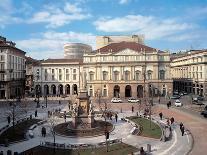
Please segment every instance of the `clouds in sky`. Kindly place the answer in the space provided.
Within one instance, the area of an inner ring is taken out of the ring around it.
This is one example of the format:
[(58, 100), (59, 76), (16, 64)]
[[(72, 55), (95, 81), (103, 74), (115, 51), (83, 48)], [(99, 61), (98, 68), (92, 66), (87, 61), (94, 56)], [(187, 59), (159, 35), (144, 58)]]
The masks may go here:
[(49, 28), (54, 28), (58, 27), (63, 26), (77, 20), (83, 20), (89, 18), (91, 15), (89, 13), (85, 13), (82, 8), (77, 5), (79, 4), (71, 4), (67, 2), (66, 4), (61, 7), (63, 8), (59, 8), (54, 5), (50, 5), (45, 7), (42, 11), (36, 12), (28, 22), (29, 23), (46, 23), (46, 27)]
[(38, 38), (34, 38), (23, 40), (17, 40), (16, 42), (18, 47), (26, 50), (27, 53), (28, 51), (28, 55), (37, 59), (50, 58), (62, 58), (63, 56), (63, 45), (66, 43), (70, 42), (83, 43), (93, 46), (94, 49), (95, 43), (95, 37), (93, 34), (89, 33), (79, 33), (71, 31), (67, 32), (62, 32), (48, 31), (41, 34), (40, 34)]
[(123, 17), (107, 18), (101, 18), (94, 22), (94, 24), (97, 30), (105, 32), (123, 32), (140, 34), (144, 34), (146, 39), (148, 40), (159, 39), (163, 37), (167, 37), (190, 29), (192, 29), (196, 26), (193, 24), (186, 23), (184, 22), (180, 22), (175, 19), (162, 19), (152, 16), (132, 15), (128, 15)]

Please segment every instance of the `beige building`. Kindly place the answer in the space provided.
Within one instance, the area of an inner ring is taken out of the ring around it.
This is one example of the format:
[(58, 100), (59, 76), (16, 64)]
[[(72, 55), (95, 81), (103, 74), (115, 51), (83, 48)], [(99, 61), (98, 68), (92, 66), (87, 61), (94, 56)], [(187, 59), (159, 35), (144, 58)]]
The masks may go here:
[(135, 97), (142, 98), (144, 94), (144, 91), (146, 91), (147, 96), (153, 94), (155, 96), (162, 95), (164, 96), (171, 95), (172, 91), (172, 82), (170, 74), (170, 54), (147, 46), (139, 43), (133, 42), (124, 42), (113, 43), (96, 50), (96, 51), (85, 53), (83, 57), (83, 71), (85, 71), (87, 75), (87, 85), (90, 96), (95, 97), (100, 93), (105, 98), (119, 97), (123, 98), (128, 97)]
[(69, 95), (73, 95), (78, 93), (80, 84), (80, 78), (79, 74), (80, 72), (80, 68), (82, 64), (82, 59), (48, 59), (43, 61), (42, 61), (34, 67), (33, 73), (34, 79), (34, 86), (35, 90), (34, 94), (40, 94), (40, 96), (46, 96), (44, 95), (50, 96)]
[(174, 91), (178, 91), (180, 92), (182, 91), (195, 94), (198, 95), (206, 96), (207, 94), (207, 50), (192, 50), (187, 52), (183, 55), (177, 57), (173, 56), (171, 63), (171, 75), (173, 79), (174, 88)]
[(15, 47), (15, 43), (6, 40), (6, 38), (2, 37), (0, 37), (0, 99), (8, 99), (12, 98), (21, 97), (24, 95), (25, 73), (25, 52)]
[(97, 36), (96, 39), (96, 49), (99, 49), (112, 43), (118, 43), (124, 41), (129, 42), (133, 42), (141, 44), (144, 44), (144, 35), (133, 35), (131, 36)]

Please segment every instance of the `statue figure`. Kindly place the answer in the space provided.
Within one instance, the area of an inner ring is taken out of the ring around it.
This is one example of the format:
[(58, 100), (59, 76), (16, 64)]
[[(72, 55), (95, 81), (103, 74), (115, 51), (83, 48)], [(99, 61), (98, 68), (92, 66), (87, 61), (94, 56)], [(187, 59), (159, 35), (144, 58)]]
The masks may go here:
[(89, 107), (89, 111), (91, 114), (94, 110), (93, 109), (92, 101), (90, 101)]
[(73, 109), (73, 114), (75, 114), (76, 115), (78, 111), (77, 107), (77, 103), (75, 103), (74, 102), (73, 107), (72, 111)]
[(85, 71), (84, 70), (81, 74), (81, 77), (82, 89), (86, 89), (87, 83), (86, 77), (87, 75)]

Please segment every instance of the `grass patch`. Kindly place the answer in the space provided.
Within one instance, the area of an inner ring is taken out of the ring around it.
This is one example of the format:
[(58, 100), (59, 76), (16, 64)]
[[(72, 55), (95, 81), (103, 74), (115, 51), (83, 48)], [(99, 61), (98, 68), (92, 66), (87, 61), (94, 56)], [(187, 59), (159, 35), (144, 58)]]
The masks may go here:
[(161, 137), (162, 133), (161, 128), (155, 123), (151, 121), (151, 129), (150, 126), (150, 120), (143, 118), (139, 117), (135, 117), (131, 116), (133, 117), (128, 117), (128, 119), (129, 119), (137, 124), (137, 125), (142, 127), (142, 130), (140, 135), (142, 136), (154, 138), (159, 139)]
[(5, 143), (5, 139), (9, 139), (8, 140), (9, 143), (17, 141), (24, 140), (25, 138), (25, 134), (31, 125), (35, 124), (41, 120), (37, 119), (30, 119), (32, 120), (27, 120), (19, 123), (15, 125), (15, 127), (13, 131), (13, 127), (11, 127), (9, 128), (0, 135), (0, 144), (4, 144)]
[[(106, 147), (103, 147), (95, 149), (86, 149), (72, 150), (66, 149), (68, 150), (60, 149), (56, 149), (55, 154), (56, 155), (94, 155), (128, 155), (130, 153), (139, 151), (138, 150), (138, 149), (130, 145), (128, 145), (124, 143), (119, 143), (121, 144), (116, 144), (109, 146), (109, 152), (106, 152)], [(28, 155), (31, 153), (33, 153), (33, 155), (47, 155), (45, 154), (53, 155), (54, 153), (52, 148), (42, 147), (43, 146), (38, 146), (34, 148), (26, 151), (21, 154)]]

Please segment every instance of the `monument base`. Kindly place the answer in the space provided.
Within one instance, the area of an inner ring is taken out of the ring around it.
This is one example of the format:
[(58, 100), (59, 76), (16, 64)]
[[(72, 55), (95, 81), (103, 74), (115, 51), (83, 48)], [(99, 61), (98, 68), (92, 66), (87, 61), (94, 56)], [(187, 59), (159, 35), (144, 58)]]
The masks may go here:
[(86, 128), (84, 127), (89, 128), (93, 128), (94, 126), (94, 115), (92, 114), (90, 115), (81, 115), (72, 117), (72, 124), (75, 129), (80, 128)]

